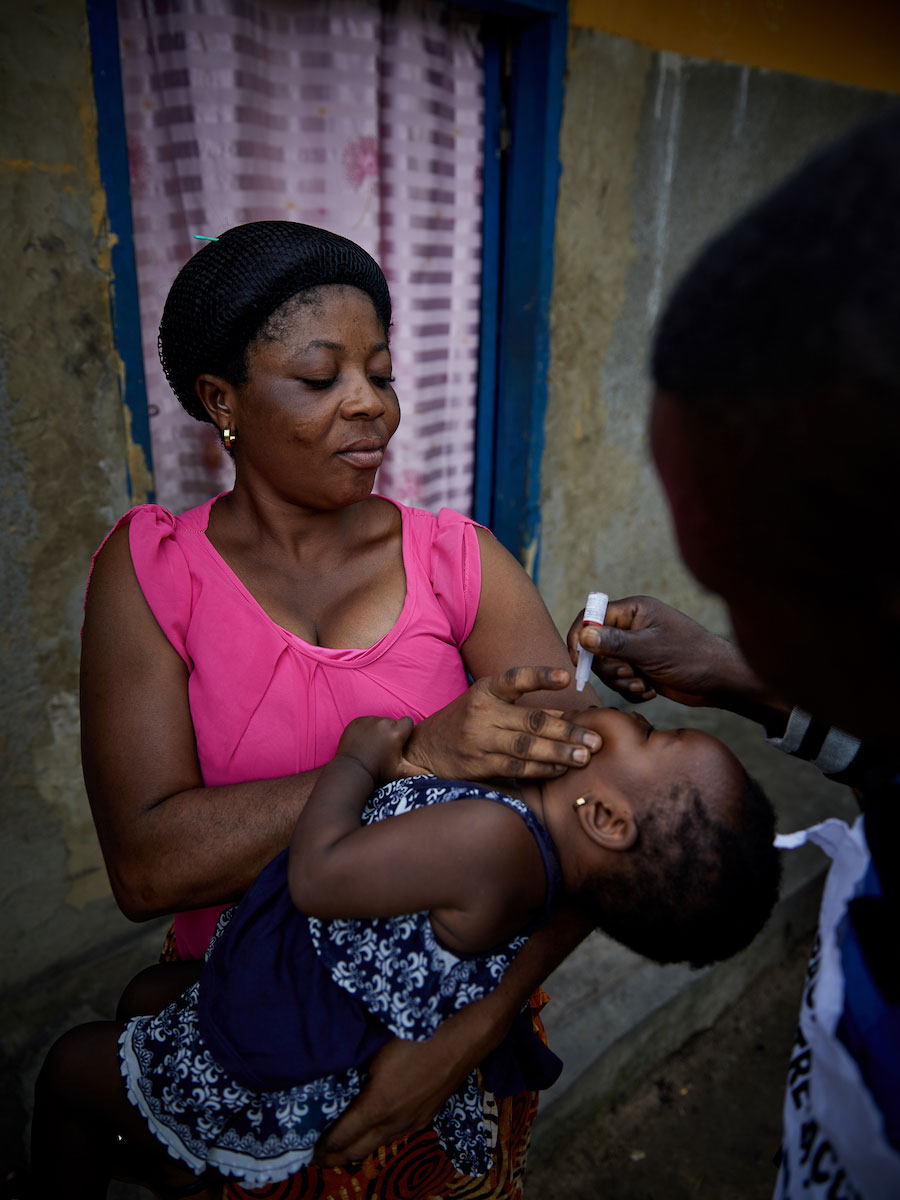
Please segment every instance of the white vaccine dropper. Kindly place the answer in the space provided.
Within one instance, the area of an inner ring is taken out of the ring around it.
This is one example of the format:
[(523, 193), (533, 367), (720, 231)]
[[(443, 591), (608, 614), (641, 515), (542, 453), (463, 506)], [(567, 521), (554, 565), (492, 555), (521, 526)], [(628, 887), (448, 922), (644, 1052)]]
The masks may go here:
[[(588, 596), (584, 612), (583, 625), (604, 625), (609, 600), (608, 595), (602, 592), (591, 592)], [(576, 671), (576, 691), (582, 691), (590, 676), (593, 659), (592, 653), (579, 644)]]

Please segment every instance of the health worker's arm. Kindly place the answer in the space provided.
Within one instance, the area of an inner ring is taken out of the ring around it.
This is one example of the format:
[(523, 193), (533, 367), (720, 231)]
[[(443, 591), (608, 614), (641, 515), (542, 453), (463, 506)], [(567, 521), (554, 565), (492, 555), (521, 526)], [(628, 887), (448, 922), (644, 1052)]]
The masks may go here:
[(583, 625), (581, 612), (571, 626), (567, 638), (571, 661), (576, 661), (579, 643), (594, 654), (593, 670), (606, 684), (633, 704), (652, 699), (658, 694), (691, 707), (719, 707), (753, 719), (773, 733), (783, 730), (792, 707), (759, 680), (734, 644), (711, 632), (675, 608), (653, 597), (635, 596), (610, 602), (603, 626)]
[(581, 613), (572, 624), (567, 639), (573, 662), (580, 642), (595, 655), (593, 669), (606, 684), (634, 704), (662, 695), (689, 706), (719, 707), (761, 723), (771, 744), (790, 755), (810, 762), (831, 779), (853, 787), (865, 785), (873, 768), (883, 766), (885, 747), (877, 742), (862, 741), (783, 700), (759, 679), (733, 643), (709, 631), (673, 607), (652, 597), (638, 596), (611, 602), (604, 627), (583, 626)]

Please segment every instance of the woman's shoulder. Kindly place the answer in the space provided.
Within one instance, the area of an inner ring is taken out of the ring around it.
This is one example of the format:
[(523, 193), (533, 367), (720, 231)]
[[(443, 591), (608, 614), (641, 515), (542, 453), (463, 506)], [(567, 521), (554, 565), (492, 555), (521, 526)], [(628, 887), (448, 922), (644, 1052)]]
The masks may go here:
[(149, 532), (155, 527), (175, 533), (182, 532), (204, 532), (208, 526), (212, 507), (220, 497), (218, 494), (196, 507), (177, 513), (160, 504), (154, 503), (147, 503), (135, 506), (123, 515), (114, 527), (114, 530), (123, 524), (134, 525)]
[(379, 497), (394, 506), (401, 515), (404, 546), (415, 552), (432, 578), (436, 575), (443, 576), (448, 571), (456, 576), (461, 570), (467, 577), (471, 559), (479, 560), (478, 533), (483, 527), (464, 514), (449, 508), (442, 508), (436, 513), (429, 510), (407, 506), (395, 501)]
[(443, 508), (438, 513), (402, 505), (392, 501), (400, 511), (402, 520), (404, 561), (409, 585), (411, 572), (415, 574), (437, 601), (446, 616), (455, 643), (460, 646), (471, 632), (477, 613), (481, 588), (481, 557), (478, 538), (479, 526), (470, 518), (452, 509)]
[(110, 571), (117, 574), (131, 558), (131, 548), (134, 540), (152, 537), (155, 529), (159, 530), (158, 536), (164, 536), (163, 530), (173, 528), (174, 517), (171, 512), (155, 504), (142, 504), (131, 508), (121, 516), (107, 533), (92, 557), (88, 583), (89, 587)]
[(464, 528), (483, 528), (472, 518), (452, 508), (442, 507), (437, 512), (427, 509), (410, 506), (389, 497), (379, 495), (374, 497), (389, 504), (399, 511), (404, 525), (408, 524), (417, 529), (430, 531), (433, 535), (448, 530)]
[(178, 515), (161, 505), (153, 503), (137, 505), (122, 515), (107, 535), (92, 560), (86, 597), (96, 596), (98, 587), (102, 590), (128, 585), (134, 577), (145, 600), (169, 639), (180, 651), (193, 596), (192, 578), (198, 556), (191, 553), (190, 547), (198, 542), (196, 534), (205, 530), (213, 499), (196, 508)]
[(199, 506), (181, 513), (176, 513), (157, 503), (147, 503), (135, 506), (121, 516), (107, 534), (93, 557), (92, 572), (100, 560), (118, 557), (119, 547), (128, 544), (132, 556), (144, 557), (155, 552), (165, 543), (178, 542), (183, 534), (203, 533), (208, 525), (210, 510), (217, 496)]

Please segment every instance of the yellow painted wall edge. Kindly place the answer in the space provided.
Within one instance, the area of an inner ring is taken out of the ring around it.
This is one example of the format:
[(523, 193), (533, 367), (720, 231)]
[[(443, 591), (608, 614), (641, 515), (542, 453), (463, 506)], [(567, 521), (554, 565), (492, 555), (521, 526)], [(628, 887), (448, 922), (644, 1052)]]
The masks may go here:
[(635, 40), (650, 49), (780, 71), (881, 91), (900, 93), (900, 2), (894, 0), (757, 0), (570, 0), (570, 25)]

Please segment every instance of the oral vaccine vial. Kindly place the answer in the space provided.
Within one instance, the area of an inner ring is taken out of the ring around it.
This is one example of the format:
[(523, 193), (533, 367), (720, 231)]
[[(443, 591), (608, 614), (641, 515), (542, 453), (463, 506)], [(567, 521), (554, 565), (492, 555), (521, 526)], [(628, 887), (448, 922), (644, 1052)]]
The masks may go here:
[[(582, 624), (600, 626), (604, 624), (609, 599), (607, 594), (602, 592), (592, 592), (588, 595)], [(594, 655), (579, 644), (576, 668), (576, 691), (582, 691), (589, 679)]]

